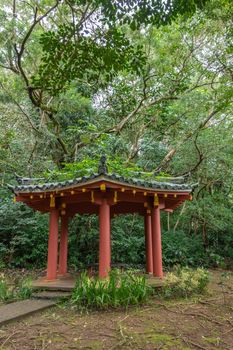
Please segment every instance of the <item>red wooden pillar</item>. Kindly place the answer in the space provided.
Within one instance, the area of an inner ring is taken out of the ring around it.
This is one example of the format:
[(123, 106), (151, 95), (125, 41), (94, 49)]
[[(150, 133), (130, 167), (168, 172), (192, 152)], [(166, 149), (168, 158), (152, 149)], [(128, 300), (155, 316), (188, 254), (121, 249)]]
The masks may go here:
[(59, 217), (59, 213), (58, 209), (50, 209), (49, 235), (48, 246), (48, 250), (47, 271), (47, 279), (50, 280), (56, 279), (57, 275), (57, 266), (58, 246), (58, 233)]
[(110, 231), (110, 207), (106, 199), (103, 199), (99, 209), (99, 278), (104, 278), (108, 276), (108, 272), (110, 271), (111, 257), (111, 252)]
[(62, 217), (61, 215), (61, 225), (60, 240), (60, 244), (59, 263), (59, 268), (58, 270), (59, 274), (64, 275), (67, 273), (67, 264), (68, 244), (68, 217), (67, 215), (63, 215)]
[(145, 239), (146, 257), (146, 272), (150, 274), (154, 273), (153, 272), (153, 264), (152, 245), (152, 237), (151, 218), (151, 211), (149, 210), (147, 210), (147, 212), (144, 218), (145, 235)]
[(157, 206), (153, 208), (152, 209), (152, 217), (151, 215), (152, 223), (152, 239), (153, 259), (153, 274), (154, 276), (162, 278), (163, 277), (162, 262), (162, 254), (161, 235), (160, 214), (160, 210), (158, 206)]

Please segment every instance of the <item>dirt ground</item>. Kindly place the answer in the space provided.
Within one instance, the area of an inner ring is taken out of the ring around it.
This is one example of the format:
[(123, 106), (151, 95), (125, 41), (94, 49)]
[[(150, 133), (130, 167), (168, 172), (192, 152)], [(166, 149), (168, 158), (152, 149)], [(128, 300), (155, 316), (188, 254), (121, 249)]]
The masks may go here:
[(173, 300), (167, 301), (155, 298), (144, 306), (131, 308), (128, 310), (92, 311), (81, 313), (63, 306), (54, 308), (27, 318), (23, 320), (4, 326), (0, 329), (0, 350), (10, 349), (15, 350), (32, 350), (83, 349), (98, 350), (103, 349), (114, 350), (121, 349), (126, 350), (130, 349), (157, 350), (185, 350), (192, 349), (213, 350), (217, 349), (224, 350), (233, 350), (233, 273), (225, 273), (221, 271), (212, 271), (208, 294), (201, 297), (187, 300)]

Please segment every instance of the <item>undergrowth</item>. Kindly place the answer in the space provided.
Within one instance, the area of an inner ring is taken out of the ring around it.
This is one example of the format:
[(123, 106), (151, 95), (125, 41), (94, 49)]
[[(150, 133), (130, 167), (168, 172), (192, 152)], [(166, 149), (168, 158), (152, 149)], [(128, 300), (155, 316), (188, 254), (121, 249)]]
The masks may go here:
[(72, 295), (71, 303), (77, 307), (82, 308), (82, 307), (91, 308), (104, 309), (110, 307), (115, 308), (121, 306), (127, 307), (130, 305), (137, 305), (147, 301), (152, 292), (151, 287), (147, 286), (145, 277), (136, 274), (132, 272), (125, 272), (123, 273), (117, 270), (114, 270), (109, 273), (109, 279), (102, 279), (91, 277), (84, 273), (78, 278), (74, 289)]
[(4, 274), (0, 274), (0, 302), (10, 302), (15, 300), (19, 300), (26, 299), (30, 298), (32, 293), (31, 282), (31, 280), (27, 278), (28, 279), (22, 279), (16, 283), (14, 284), (9, 284)]
[(186, 267), (187, 268), (176, 267), (173, 272), (168, 272), (164, 278), (163, 283), (161, 290), (162, 296), (166, 298), (179, 297), (189, 297), (195, 294), (201, 294), (206, 291), (209, 280), (209, 272), (202, 268), (193, 269)]

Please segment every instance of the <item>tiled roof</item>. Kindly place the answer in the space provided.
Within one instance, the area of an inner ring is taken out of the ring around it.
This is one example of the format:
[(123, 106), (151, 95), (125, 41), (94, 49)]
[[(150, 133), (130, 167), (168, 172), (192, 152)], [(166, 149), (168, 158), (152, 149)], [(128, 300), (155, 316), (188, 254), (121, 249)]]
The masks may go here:
[(77, 178), (70, 180), (60, 182), (42, 183), (34, 183), (33, 179), (31, 179), (31, 184), (28, 178), (27, 178), (24, 183), (23, 179), (20, 180), (20, 184), (15, 186), (9, 185), (8, 186), (12, 191), (17, 193), (24, 192), (37, 192), (59, 190), (72, 187), (76, 185), (80, 185), (88, 183), (96, 182), (99, 180), (103, 180), (115, 182), (131, 186), (147, 188), (148, 189), (158, 190), (185, 191), (190, 192), (194, 189), (192, 185), (185, 184), (181, 184), (169, 182), (163, 182), (151, 180), (147, 180), (134, 178), (127, 178), (117, 174), (108, 174), (108, 171), (105, 157), (101, 157), (100, 165), (98, 171), (98, 173), (94, 173), (90, 175)]
[(60, 182), (56, 182), (40, 184), (20, 185), (15, 186), (9, 185), (7, 186), (14, 192), (37, 192), (58, 190), (68, 188), (77, 185), (85, 184), (86, 183), (95, 181), (102, 180), (112, 181), (127, 185), (139, 187), (149, 188), (159, 190), (184, 191), (191, 192), (193, 187), (187, 184), (178, 184), (166, 182), (150, 181), (137, 179), (133, 178), (129, 179), (116, 174), (107, 174), (103, 175), (99, 174), (93, 174), (89, 176), (85, 176), (71, 180), (64, 181)]

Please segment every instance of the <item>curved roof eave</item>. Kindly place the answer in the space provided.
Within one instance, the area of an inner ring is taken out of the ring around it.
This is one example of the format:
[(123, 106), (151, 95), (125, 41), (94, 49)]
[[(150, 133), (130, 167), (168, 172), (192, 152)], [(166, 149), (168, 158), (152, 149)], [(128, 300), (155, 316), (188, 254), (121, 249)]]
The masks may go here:
[(91, 185), (100, 181), (104, 181), (121, 186), (126, 186), (143, 190), (152, 191), (175, 192), (179, 192), (192, 193), (194, 185), (182, 184), (171, 183), (167, 182), (151, 181), (139, 179), (129, 179), (119, 175), (115, 174), (93, 174), (89, 176), (85, 176), (71, 180), (64, 181), (60, 182), (56, 182), (40, 184), (19, 185), (15, 186), (9, 185), (7, 186), (15, 193), (37, 193), (55, 191), (68, 190), (73, 188)]

